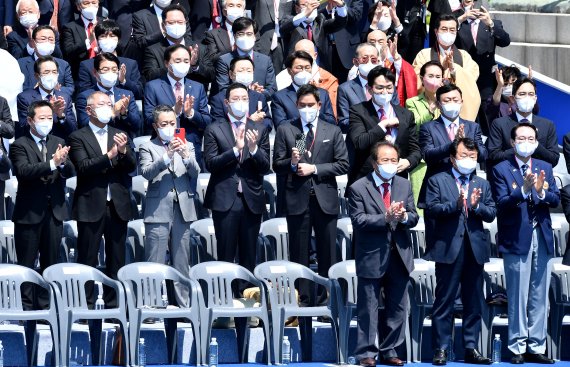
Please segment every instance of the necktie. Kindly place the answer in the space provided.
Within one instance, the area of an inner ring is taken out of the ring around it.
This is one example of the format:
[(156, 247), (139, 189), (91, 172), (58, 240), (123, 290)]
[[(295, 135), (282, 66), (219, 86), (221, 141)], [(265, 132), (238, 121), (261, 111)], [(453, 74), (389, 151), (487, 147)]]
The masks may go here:
[(307, 39), (311, 41), (313, 40), (313, 36), (312, 27), (309, 23), (306, 27), (307, 35)]
[(523, 179), (526, 175), (527, 171), (529, 168), (530, 167), (526, 164), (523, 164), (521, 167)]
[(461, 188), (465, 195), (463, 202), (463, 206), (465, 213), (466, 217), (468, 212), (467, 209), (467, 202), (468, 188), (467, 186), (469, 178), (467, 176), (463, 175), (462, 174), (459, 178), (459, 179), (461, 183)]
[(383, 189), (382, 198), (386, 209), (390, 208), (391, 199), (390, 190), (390, 184), (386, 182), (384, 183), (381, 184), (381, 185)]
[(215, 29), (219, 28), (221, 26), (221, 22), (220, 11), (218, 7), (218, 2), (217, 0), (213, 0), (212, 19), (212, 28)]
[(370, 100), (372, 97), (368, 89), (368, 84), (365, 84), (365, 91), (366, 101), (370, 101)]
[(456, 125), (455, 123), (451, 123), (448, 127), (448, 136), (451, 141), (454, 141), (456, 136)]
[(89, 58), (93, 58), (96, 56), (95, 49), (97, 45), (96, 38), (95, 40), (94, 33), (94, 24), (91, 22), (89, 22), (87, 30), (88, 35), (88, 39), (92, 40), (90, 41), (90, 47), (88, 51), (88, 56)]
[(528, 119), (524, 118), (520, 120), (519, 123), (529, 123), (530, 121)]
[[(378, 112), (380, 115), (380, 121), (383, 121), (387, 119), (387, 117), (383, 108), (381, 106), (378, 110)], [(386, 130), (386, 138), (391, 137), (392, 132), (392, 128), (391, 127), (387, 127)]]
[(53, 11), (52, 16), (51, 16), (49, 25), (53, 28), (54, 28), (55, 32), (58, 32), (58, 20), (59, 4), (59, 0), (53, 0)]
[(51, 94), (47, 94), (45, 98), (46, 101), (51, 102), (52, 95)]
[(179, 98), (183, 98), (182, 85), (178, 80), (175, 84), (175, 99), (178, 100)]
[(312, 148), (313, 142), (314, 142), (314, 138), (313, 125), (309, 123), (310, 124), (307, 124), (308, 129), (309, 129), (306, 136), (306, 147), (309, 152)]
[(47, 140), (44, 139), (40, 140), (41, 146), (41, 150), (42, 162), (46, 162), (47, 160), (47, 148), (46, 141)]
[(471, 24), (471, 33), (473, 37), (474, 44), (476, 47), (477, 42), (478, 26), (478, 22), (474, 21), (472, 21)]

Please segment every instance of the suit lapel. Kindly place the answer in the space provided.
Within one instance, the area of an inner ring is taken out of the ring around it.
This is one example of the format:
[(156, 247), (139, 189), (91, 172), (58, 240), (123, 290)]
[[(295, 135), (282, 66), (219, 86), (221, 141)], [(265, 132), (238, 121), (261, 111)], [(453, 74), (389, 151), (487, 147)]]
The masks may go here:
[(312, 162), (314, 163), (317, 162), (317, 158), (320, 152), (321, 147), (323, 142), (328, 136), (328, 126), (325, 126), (326, 122), (319, 120), (317, 126), (314, 137), (314, 142)]
[(353, 83), (350, 84), (351, 88), (354, 92), (358, 98), (358, 99), (362, 101), (366, 100), (366, 96), (363, 90), (363, 87), (365, 87), (360, 84), (360, 82), (358, 75), (354, 80), (353, 78)]
[(176, 103), (176, 99), (174, 95), (174, 93), (169, 82), (168, 81), (167, 77), (163, 77), (161, 85), (162, 85), (162, 88), (165, 94), (170, 101), (170, 102), (173, 107)]
[(38, 162), (42, 162), (42, 157), (41, 152), (38, 147), (35, 141), (31, 135), (31, 133), (30, 132), (27, 136), (26, 134), (28, 144), (29, 144), (33, 151), (35, 152), (38, 159)]
[[(510, 164), (510, 171), (514, 180), (513, 185), (515, 183), (520, 187), (522, 188), (524, 181), (522, 174), (518, 165), (514, 157), (514, 156), (508, 159), (508, 160)], [(517, 187), (513, 187), (513, 189), (515, 188)]]
[(445, 180), (447, 184), (449, 189), (454, 196), (457, 197), (459, 196), (459, 189), (457, 185), (457, 182), (454, 176), (452, 171), (447, 171), (446, 180)]
[(441, 117), (437, 119), (435, 125), (436, 129), (440, 134), (442, 137), (442, 141), (450, 142), (451, 141), (448, 134), (447, 135), (447, 131), (445, 127), (445, 124)]
[(295, 106), (295, 110), (296, 108), (296, 101), (297, 103), (296, 93), (294, 88), (293, 85), (289, 85), (291, 86), (287, 87), (287, 91), (288, 91), (286, 95)]
[(97, 155), (103, 154), (100, 147), (94, 132), (93, 131), (89, 125), (88, 126), (84, 132), (84, 139), (85, 141)]
[(218, 28), (220, 29), (218, 33), (219, 38), (223, 48), (230, 50), (232, 49), (228, 32), (226, 28)]
[(225, 122), (221, 124), (220, 128), (228, 143), (232, 148), (235, 144), (236, 140), (234, 135), (232, 126), (230, 125), (231, 123), (228, 119), (224, 119)]
[(401, 142), (402, 136), (402, 135), (404, 135), (399, 132), (404, 131), (407, 129), (407, 120), (403, 118), (402, 111), (401, 111), (396, 107), (399, 107), (392, 104), (392, 107), (394, 111), (394, 113), (398, 119), (399, 120), (399, 124), (397, 128), (396, 129), (396, 135), (395, 144), (401, 146)]

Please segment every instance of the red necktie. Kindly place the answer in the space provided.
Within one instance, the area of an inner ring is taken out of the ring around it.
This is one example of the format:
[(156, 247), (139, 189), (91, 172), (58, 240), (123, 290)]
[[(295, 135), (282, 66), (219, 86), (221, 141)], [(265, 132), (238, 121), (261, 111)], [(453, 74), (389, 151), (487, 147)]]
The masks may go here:
[(311, 41), (313, 40), (313, 36), (312, 27), (309, 23), (306, 28), (307, 32), (307, 39)]
[(451, 141), (454, 141), (455, 139), (456, 133), (455, 129), (456, 125), (455, 123), (451, 123), (448, 127), (448, 136)]
[(221, 21), (220, 12), (218, 8), (218, 1), (216, 0), (212, 0), (212, 7), (213, 5), (212, 14), (212, 28), (215, 29), (220, 27), (221, 25)]
[(386, 209), (389, 209), (390, 207), (391, 200), (390, 189), (390, 184), (386, 182), (381, 184), (383, 189), (382, 198)]
[(96, 55), (95, 49), (97, 45), (97, 43), (93, 36), (94, 28), (94, 24), (91, 22), (89, 22), (87, 30), (88, 34), (88, 38), (92, 40), (90, 44), (90, 48), (88, 51), (88, 56), (90, 59), (95, 57)]
[[(380, 121), (383, 121), (388, 118), (387, 117), (383, 108), (381, 106), (378, 110), (378, 111), (380, 115)], [(386, 130), (386, 136), (391, 136), (392, 130), (392, 128), (391, 127), (387, 127)]]

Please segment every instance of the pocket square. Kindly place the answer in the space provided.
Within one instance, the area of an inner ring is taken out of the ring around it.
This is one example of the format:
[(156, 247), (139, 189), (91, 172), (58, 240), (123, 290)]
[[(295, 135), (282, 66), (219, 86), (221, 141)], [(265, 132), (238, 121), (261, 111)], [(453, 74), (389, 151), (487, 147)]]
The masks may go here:
[(326, 143), (330, 141), (330, 139), (325, 139), (327, 140), (323, 140), (323, 143)]

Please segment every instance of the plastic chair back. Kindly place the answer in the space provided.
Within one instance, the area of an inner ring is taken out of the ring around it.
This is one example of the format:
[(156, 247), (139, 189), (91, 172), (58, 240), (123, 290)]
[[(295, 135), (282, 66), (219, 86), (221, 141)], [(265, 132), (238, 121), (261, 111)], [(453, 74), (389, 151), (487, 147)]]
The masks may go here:
[(275, 244), (276, 256), (278, 260), (289, 260), (289, 240), (287, 222), (285, 218), (279, 217), (280, 218), (275, 218), (262, 222), (260, 228), (260, 232), (263, 236), (268, 238), (271, 242)]

